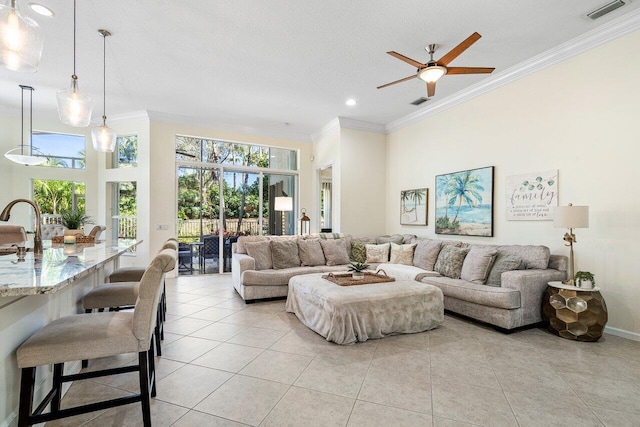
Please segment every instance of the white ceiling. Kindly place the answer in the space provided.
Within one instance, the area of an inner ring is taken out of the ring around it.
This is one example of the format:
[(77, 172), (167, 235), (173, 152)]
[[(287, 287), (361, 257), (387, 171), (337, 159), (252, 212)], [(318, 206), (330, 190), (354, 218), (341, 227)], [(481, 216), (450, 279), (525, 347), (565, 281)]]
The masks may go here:
[[(429, 105), (429, 101), (418, 108), (409, 103), (426, 94), (425, 84), (417, 79), (379, 90), (375, 87), (411, 75), (416, 69), (384, 53), (393, 50), (425, 63), (429, 58), (423, 47), (437, 42), (436, 60), (476, 30), (483, 38), (452, 62), (452, 66), (495, 66), (495, 75), (640, 7), (637, 0), (593, 22), (583, 16), (608, 0), (502, 0), (480, 1), (458, 0), (350, 0), (297, 1), (267, 0), (168, 1), (164, 0), (78, 0), (77, 72), (80, 88), (94, 99), (93, 121), (97, 123), (102, 113), (102, 39), (96, 31), (104, 27), (114, 35), (107, 39), (107, 113), (110, 117), (142, 110), (148, 110), (206, 121), (310, 135), (338, 116), (385, 125)], [(26, 74), (0, 69), (0, 104), (8, 108), (19, 108), (21, 83), (35, 86), (34, 109), (49, 116), (55, 113), (55, 90), (68, 87), (72, 70), (72, 0), (37, 0), (57, 13), (52, 19), (33, 14), (23, 0), (20, 7), (41, 24), (45, 38), (44, 51), (38, 73)], [(455, 76), (441, 78), (433, 101), (439, 101), (485, 79), (487, 75)], [(357, 98), (357, 107), (345, 106), (346, 98)]]

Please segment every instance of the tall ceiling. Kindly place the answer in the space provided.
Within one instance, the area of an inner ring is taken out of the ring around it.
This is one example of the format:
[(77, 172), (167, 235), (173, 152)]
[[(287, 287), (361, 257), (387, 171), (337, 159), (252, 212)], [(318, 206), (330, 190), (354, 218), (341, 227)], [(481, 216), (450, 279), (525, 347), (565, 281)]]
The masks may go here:
[[(476, 30), (483, 37), (449, 65), (496, 67), (494, 75), (444, 76), (438, 83), (434, 101), (441, 100), (636, 9), (640, 6), (637, 0), (593, 22), (584, 15), (608, 0), (499, 0), (485, 1), (453, 0), (350, 0), (297, 1), (269, 0), (168, 1), (164, 0), (78, 0), (77, 70), (80, 88), (94, 99), (93, 122), (98, 123), (102, 112), (102, 39), (96, 30), (106, 28), (114, 35), (107, 39), (107, 115), (112, 116), (145, 110), (238, 126), (286, 130), (308, 136), (338, 116), (384, 125), (428, 106), (429, 102), (417, 107), (409, 103), (426, 95), (425, 84), (417, 79), (379, 90), (375, 87), (416, 73), (413, 67), (386, 54), (390, 49), (425, 63), (429, 59), (424, 47), (431, 43), (439, 44), (436, 60)], [(19, 107), (21, 93), (18, 84), (34, 85), (34, 109), (44, 114), (55, 115), (55, 91), (69, 86), (72, 69), (72, 0), (36, 0), (56, 12), (52, 19), (34, 14), (23, 0), (20, 8), (40, 24), (45, 36), (44, 52), (37, 74), (26, 74), (0, 69), (0, 104), (11, 110)], [(348, 97), (358, 100), (355, 107), (344, 105)]]

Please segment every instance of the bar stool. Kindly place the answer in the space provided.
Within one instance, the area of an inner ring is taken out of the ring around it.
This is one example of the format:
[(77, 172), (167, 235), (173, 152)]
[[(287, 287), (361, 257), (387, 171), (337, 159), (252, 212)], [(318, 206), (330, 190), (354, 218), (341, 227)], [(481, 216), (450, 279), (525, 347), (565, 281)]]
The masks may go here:
[[(110, 311), (119, 311), (132, 308), (135, 304), (138, 294), (139, 283), (146, 270), (138, 267), (122, 268), (119, 273), (112, 274), (109, 278), (115, 275), (117, 279), (131, 279), (125, 282), (108, 283), (98, 286), (87, 293), (83, 298), (82, 303), (86, 313), (90, 313), (96, 308), (100, 313), (106, 309)], [(164, 337), (163, 328), (164, 317), (163, 312), (162, 302), (164, 294), (164, 279), (162, 285), (162, 294), (158, 305), (154, 332), (157, 355), (161, 357), (162, 353), (161, 341)], [(163, 245), (161, 251), (167, 250), (172, 251), (177, 259), (177, 253), (174, 242), (168, 242)], [(87, 367), (87, 361), (83, 359), (83, 367)]]
[[(155, 311), (159, 302), (162, 280), (165, 273), (175, 268), (176, 259), (174, 251), (166, 250), (155, 257), (145, 272), (140, 283), (138, 296), (133, 312), (113, 312), (89, 314), (81, 314), (60, 318), (43, 327), (17, 349), (17, 365), (22, 369), (18, 426), (22, 427), (137, 402), (141, 402), (144, 426), (151, 426), (150, 397), (156, 396), (155, 373), (152, 334), (156, 318)], [(140, 393), (118, 398), (65, 409), (60, 408), (62, 383), (136, 371), (139, 375)], [(64, 375), (64, 362), (113, 356), (131, 352), (138, 352), (138, 365), (68, 375)], [(53, 365), (53, 386), (36, 409), (32, 411), (36, 378), (36, 366)], [(51, 406), (50, 412), (42, 413), (50, 402)]]

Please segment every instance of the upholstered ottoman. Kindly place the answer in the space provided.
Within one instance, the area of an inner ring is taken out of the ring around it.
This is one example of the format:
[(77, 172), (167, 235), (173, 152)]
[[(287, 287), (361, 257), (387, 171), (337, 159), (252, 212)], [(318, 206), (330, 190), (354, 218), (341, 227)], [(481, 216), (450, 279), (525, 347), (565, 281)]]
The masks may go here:
[(411, 280), (400, 280), (392, 282), (349, 286), (340, 286), (322, 278), (323, 273), (295, 276), (289, 280), (286, 310), (295, 314), (302, 323), (327, 339), (338, 344), (349, 344), (401, 333), (416, 333), (432, 329), (442, 323), (444, 316), (443, 294), (439, 288)]

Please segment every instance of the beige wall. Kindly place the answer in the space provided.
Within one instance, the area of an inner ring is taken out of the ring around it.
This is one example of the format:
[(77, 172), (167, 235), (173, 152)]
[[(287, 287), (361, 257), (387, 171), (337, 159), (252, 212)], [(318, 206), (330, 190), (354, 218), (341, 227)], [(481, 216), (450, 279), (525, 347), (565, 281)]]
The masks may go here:
[[(607, 302), (609, 310), (609, 327), (630, 332), (640, 339), (640, 287), (635, 273), (640, 237), (640, 200), (636, 186), (640, 179), (640, 169), (637, 164), (640, 153), (640, 58), (637, 52), (640, 41), (640, 32), (635, 32), (439, 114), (387, 135), (387, 232), (408, 232), (420, 235), (434, 235), (434, 175), (479, 167), (495, 165), (494, 220), (494, 238), (467, 238), (463, 240), (491, 243), (545, 244), (556, 254), (569, 254), (562, 241), (565, 230), (554, 229), (549, 221), (507, 221), (505, 213), (505, 178), (510, 175), (553, 169), (559, 169), (559, 204), (590, 205), (590, 228), (576, 230), (576, 268), (593, 272)], [(428, 226), (419, 228), (399, 226), (399, 194), (402, 189), (423, 187), (430, 187)], [(594, 67), (604, 59), (608, 65), (604, 68)]]
[(318, 232), (320, 228), (320, 170), (324, 169), (331, 166), (332, 170), (332, 214), (331, 223), (333, 232), (340, 232), (341, 228), (341, 157), (340, 144), (341, 132), (339, 127), (336, 128), (324, 134), (313, 143), (312, 182), (312, 187), (311, 191), (313, 195), (312, 205), (313, 207), (313, 216), (310, 214), (312, 232)]

